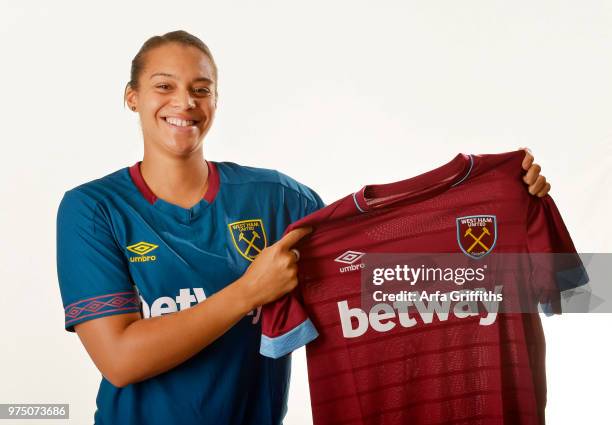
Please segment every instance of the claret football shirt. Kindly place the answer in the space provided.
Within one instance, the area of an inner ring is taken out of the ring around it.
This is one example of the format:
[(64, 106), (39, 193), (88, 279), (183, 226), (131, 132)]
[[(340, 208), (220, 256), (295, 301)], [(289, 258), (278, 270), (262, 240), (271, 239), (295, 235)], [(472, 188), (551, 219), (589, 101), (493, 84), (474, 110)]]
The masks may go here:
[(312, 409), (314, 424), (543, 424), (546, 399), (545, 366), (545, 342), (539, 314), (501, 313), (489, 321), (483, 314), (432, 318), (424, 315), (403, 316), (390, 309), (375, 313), (361, 310), (361, 260), (366, 253), (455, 253), (476, 259), (491, 253), (573, 253), (576, 249), (551, 196), (539, 198), (530, 195), (523, 185), (521, 163), (525, 153), (521, 151), (492, 155), (458, 155), (447, 164), (411, 179), (389, 184), (367, 186), (292, 224), (288, 230), (311, 225), (315, 230), (297, 245), (301, 255), (298, 274), (299, 285), (292, 293), (263, 307), (261, 353), (277, 359), (306, 343)]

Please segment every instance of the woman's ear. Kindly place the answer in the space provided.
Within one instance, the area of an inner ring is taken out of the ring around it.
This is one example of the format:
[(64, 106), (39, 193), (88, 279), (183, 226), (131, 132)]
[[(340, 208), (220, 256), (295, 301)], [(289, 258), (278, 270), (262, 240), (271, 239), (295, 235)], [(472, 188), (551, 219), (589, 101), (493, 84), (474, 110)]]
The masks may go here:
[(137, 92), (128, 84), (126, 87), (124, 95), (124, 102), (127, 102), (128, 105), (132, 111), (136, 111), (137, 107)]

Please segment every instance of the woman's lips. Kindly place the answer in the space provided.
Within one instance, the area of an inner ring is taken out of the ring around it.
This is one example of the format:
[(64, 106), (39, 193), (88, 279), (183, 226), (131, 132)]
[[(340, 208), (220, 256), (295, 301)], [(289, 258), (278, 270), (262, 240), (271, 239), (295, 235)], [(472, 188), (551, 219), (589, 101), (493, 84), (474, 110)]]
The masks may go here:
[[(162, 119), (166, 125), (170, 127), (173, 131), (183, 133), (188, 133), (198, 129), (197, 125), (198, 125), (200, 121), (190, 120), (184, 120), (173, 117), (163, 117)], [(170, 119), (170, 121), (167, 120)]]

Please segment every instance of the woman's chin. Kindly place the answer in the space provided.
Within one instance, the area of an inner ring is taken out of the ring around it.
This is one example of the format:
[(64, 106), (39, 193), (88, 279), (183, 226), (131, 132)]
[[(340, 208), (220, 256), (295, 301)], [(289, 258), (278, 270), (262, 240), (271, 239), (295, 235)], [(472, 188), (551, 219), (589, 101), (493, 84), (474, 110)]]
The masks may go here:
[(165, 149), (175, 155), (180, 156), (187, 156), (198, 150), (201, 146), (201, 141), (195, 139), (187, 138), (178, 140), (173, 138), (174, 139), (166, 140), (163, 144)]

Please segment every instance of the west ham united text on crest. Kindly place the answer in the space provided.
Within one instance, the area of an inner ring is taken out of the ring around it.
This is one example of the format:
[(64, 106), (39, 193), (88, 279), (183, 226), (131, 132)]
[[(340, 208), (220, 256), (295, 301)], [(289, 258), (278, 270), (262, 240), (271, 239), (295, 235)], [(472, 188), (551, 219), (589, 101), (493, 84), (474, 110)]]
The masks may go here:
[(253, 261), (258, 254), (267, 246), (267, 238), (264, 226), (261, 219), (252, 219), (239, 221), (228, 224), (228, 227), (235, 247), (240, 254), (249, 261)]
[(496, 216), (492, 215), (473, 215), (456, 218), (457, 236), (458, 245), (463, 252), (470, 257), (476, 259), (483, 257), (493, 250), (497, 240), (497, 225)]

